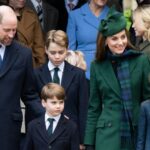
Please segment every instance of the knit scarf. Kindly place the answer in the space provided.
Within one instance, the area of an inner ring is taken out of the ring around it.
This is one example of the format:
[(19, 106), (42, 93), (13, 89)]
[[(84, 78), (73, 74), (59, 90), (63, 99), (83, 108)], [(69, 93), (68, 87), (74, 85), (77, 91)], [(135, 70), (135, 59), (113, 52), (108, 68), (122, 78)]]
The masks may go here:
[(133, 133), (132, 128), (133, 130), (132, 122), (133, 114), (132, 109), (133, 111), (132, 98), (131, 83), (130, 79), (129, 64), (129, 60), (130, 58), (138, 55), (140, 54), (142, 54), (132, 50), (124, 50), (126, 51), (122, 54), (118, 56), (119, 55), (114, 55), (109, 52), (108, 53), (108, 59), (110, 59), (114, 61), (116, 61), (117, 65), (116, 71), (116, 75), (120, 86), (121, 96), (122, 103), (121, 114), (121, 119), (120, 117), (121, 125), (120, 130), (121, 142), (121, 146), (120, 150), (133, 150), (135, 145), (134, 144)]

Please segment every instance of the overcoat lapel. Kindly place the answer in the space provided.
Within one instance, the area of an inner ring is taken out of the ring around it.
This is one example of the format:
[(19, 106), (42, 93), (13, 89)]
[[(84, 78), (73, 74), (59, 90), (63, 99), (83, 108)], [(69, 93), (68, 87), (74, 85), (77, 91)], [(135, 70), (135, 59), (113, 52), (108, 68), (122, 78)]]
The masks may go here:
[(49, 143), (50, 143), (54, 141), (65, 129), (66, 128), (65, 123), (66, 123), (66, 119), (62, 114), (61, 117), (54, 132), (52, 136), (51, 138), (50, 136)]
[(110, 61), (104, 61), (106, 62), (102, 63), (100, 67), (102, 68), (100, 70), (102, 75), (104, 79), (108, 85), (110, 88), (111, 86), (111, 88), (120, 98), (120, 90), (119, 83), (117, 79), (113, 69)]
[(4, 58), (0, 73), (0, 78), (8, 72), (11, 67), (15, 62), (19, 56), (18, 48), (14, 46), (16, 45), (12, 43), (11, 45), (6, 47)]
[(40, 117), (37, 123), (37, 133), (38, 131), (41, 136), (42, 139), (43, 137), (43, 140), (47, 143), (49, 143), (49, 138), (51, 137), (49, 137), (47, 132), (46, 129), (44, 118), (44, 115)]
[(40, 69), (41, 74), (40, 72), (40, 78), (42, 82), (43, 84), (44, 82), (44, 85), (50, 82), (52, 82), (52, 78), (50, 72), (48, 68), (48, 64), (47, 63), (41, 68)]
[(65, 61), (65, 65), (63, 74), (62, 79), (62, 84), (61, 84), (64, 88), (66, 92), (68, 88), (73, 79), (74, 75), (74, 73), (72, 69), (73, 69), (73, 66), (72, 66), (68, 63)]

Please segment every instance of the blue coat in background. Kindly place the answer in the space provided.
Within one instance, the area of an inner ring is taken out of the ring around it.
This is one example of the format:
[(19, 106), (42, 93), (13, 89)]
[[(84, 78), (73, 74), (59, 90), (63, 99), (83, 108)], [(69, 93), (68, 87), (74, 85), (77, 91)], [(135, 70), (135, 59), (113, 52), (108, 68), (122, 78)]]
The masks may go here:
[(89, 80), (90, 76), (90, 66), (91, 62), (94, 58), (96, 49), (96, 41), (99, 28), (99, 24), (101, 20), (105, 18), (108, 12), (109, 9), (106, 5), (103, 10), (98, 17), (95, 16), (90, 9), (88, 3), (87, 3), (80, 7), (80, 8), (70, 12), (69, 15), (67, 28), (67, 32), (69, 40), (69, 49), (74, 50), (80, 50), (84, 53), (86, 62), (87, 64), (87, 69), (86, 76)]
[(140, 115), (138, 127), (138, 135), (137, 142), (137, 146), (136, 150), (150, 150), (150, 100), (146, 100), (148, 101), (144, 101), (141, 105)]

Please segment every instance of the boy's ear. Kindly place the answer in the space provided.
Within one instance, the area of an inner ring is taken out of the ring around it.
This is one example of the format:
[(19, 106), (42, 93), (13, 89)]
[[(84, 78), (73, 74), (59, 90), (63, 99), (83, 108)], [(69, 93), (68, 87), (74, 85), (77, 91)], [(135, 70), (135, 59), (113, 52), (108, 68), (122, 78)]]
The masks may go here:
[(45, 108), (45, 103), (46, 103), (44, 99), (42, 99), (41, 103), (44, 108)]

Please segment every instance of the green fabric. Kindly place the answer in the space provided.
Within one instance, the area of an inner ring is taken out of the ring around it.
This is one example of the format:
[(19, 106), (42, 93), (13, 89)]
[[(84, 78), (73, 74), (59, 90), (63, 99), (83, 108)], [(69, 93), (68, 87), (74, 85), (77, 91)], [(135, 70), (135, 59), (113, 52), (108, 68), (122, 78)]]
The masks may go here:
[(125, 9), (123, 13), (127, 23), (126, 28), (128, 31), (129, 31), (132, 24), (132, 18), (131, 20), (132, 16), (132, 12), (131, 9), (126, 9), (126, 11)]
[[(109, 60), (106, 60), (102, 62), (93, 62), (91, 65), (90, 91), (90, 97), (88, 111), (86, 127), (85, 133), (84, 144), (89, 145), (95, 145), (95, 150), (120, 150), (120, 126), (121, 108), (122, 104), (121, 99), (120, 87), (117, 80), (111, 63)], [(150, 98), (150, 86), (148, 76), (150, 72), (150, 62), (146, 55), (141, 55), (129, 60), (129, 70), (131, 73), (131, 81), (132, 81), (131, 85), (133, 109), (133, 116), (132, 123), (135, 127), (137, 125), (140, 103), (143, 100)]]
[(119, 12), (114, 9), (114, 7), (111, 7), (109, 11), (106, 18), (101, 20), (99, 30), (102, 34), (103, 36), (108, 37), (106, 36), (111, 36), (121, 31), (126, 28), (126, 20), (122, 13)]

